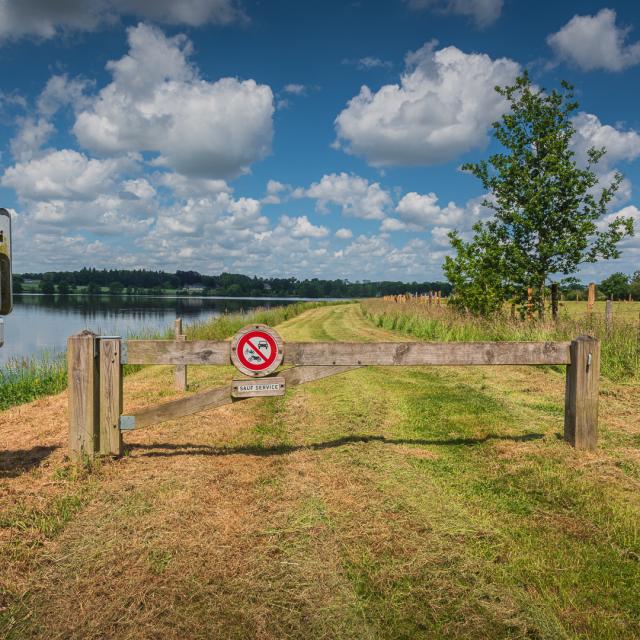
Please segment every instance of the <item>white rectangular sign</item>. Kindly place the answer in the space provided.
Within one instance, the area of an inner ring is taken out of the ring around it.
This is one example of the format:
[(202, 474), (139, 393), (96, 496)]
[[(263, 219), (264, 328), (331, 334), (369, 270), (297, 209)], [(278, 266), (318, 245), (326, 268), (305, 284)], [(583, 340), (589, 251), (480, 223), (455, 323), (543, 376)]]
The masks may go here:
[(232, 381), (231, 397), (239, 398), (274, 396), (281, 396), (285, 394), (285, 381), (284, 377), (270, 377), (261, 379), (237, 379)]

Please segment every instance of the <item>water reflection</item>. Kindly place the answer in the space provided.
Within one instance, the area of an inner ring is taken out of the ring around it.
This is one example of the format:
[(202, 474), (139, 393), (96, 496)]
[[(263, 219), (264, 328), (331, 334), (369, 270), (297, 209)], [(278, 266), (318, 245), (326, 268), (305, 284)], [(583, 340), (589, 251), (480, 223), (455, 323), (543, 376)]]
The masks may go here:
[(171, 326), (176, 317), (182, 317), (186, 323), (212, 318), (221, 314), (252, 310), (257, 307), (277, 306), (293, 301), (278, 299), (252, 299), (199, 297), (125, 296), (45, 296), (24, 294), (15, 296), (13, 313), (5, 318), (5, 344), (0, 349), (0, 365), (12, 358), (30, 357), (45, 351), (53, 353), (64, 350), (67, 337), (86, 328), (103, 335), (127, 335), (147, 330), (154, 331), (165, 330)]

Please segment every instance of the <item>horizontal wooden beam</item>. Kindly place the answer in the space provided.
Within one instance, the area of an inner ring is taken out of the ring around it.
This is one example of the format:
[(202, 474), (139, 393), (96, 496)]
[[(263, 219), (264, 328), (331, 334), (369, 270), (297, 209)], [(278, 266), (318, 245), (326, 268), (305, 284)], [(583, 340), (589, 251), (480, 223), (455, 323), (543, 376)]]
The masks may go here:
[(153, 406), (130, 415), (121, 415), (120, 424), (121, 430), (128, 430), (137, 429), (200, 412), (209, 409), (229, 404), (234, 400), (231, 396), (231, 386), (227, 385), (195, 394), (172, 401)]
[(570, 363), (570, 342), (463, 342), (431, 343), (427, 342), (359, 343), (327, 342), (329, 343), (285, 343), (284, 363), (303, 366), (326, 365), (360, 366), (371, 365), (385, 366), (400, 365), (547, 365), (556, 364), (561, 365)]
[[(323, 342), (285, 342), (284, 364), (299, 366), (364, 366), (368, 365), (389, 366), (400, 365), (423, 366), (456, 365), (570, 365), (570, 342), (454, 342), (440, 343), (418, 342), (366, 343)], [(230, 342), (223, 341), (126, 340), (123, 349), (123, 363), (136, 364), (155, 364), (186, 365), (195, 364), (230, 365)]]
[(200, 340), (194, 341), (160, 340), (125, 340), (124, 345), (122, 363), (133, 364), (210, 365), (230, 365), (230, 341), (212, 341)]
[[(249, 398), (232, 398), (231, 393), (232, 385), (226, 385), (158, 405), (153, 406), (130, 415), (124, 415), (120, 417), (120, 428), (124, 431), (137, 429), (211, 409), (235, 402), (248, 399)], [(295, 386), (358, 368), (351, 366), (339, 366), (317, 367), (294, 367), (281, 373), (281, 377), (285, 378), (286, 386)], [(260, 379), (264, 381), (268, 381), (269, 377)], [(254, 378), (248, 381), (256, 382)]]

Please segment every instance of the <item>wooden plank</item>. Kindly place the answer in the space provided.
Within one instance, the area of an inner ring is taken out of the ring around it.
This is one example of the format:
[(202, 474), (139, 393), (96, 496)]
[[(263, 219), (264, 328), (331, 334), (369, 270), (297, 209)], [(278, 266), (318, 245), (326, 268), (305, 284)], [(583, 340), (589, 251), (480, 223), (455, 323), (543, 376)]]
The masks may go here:
[(281, 376), (272, 376), (259, 379), (234, 379), (232, 382), (231, 394), (233, 398), (266, 397), (281, 396), (285, 394), (285, 378)]
[[(177, 365), (175, 368), (174, 380), (175, 378), (175, 388), (180, 391), (187, 391), (187, 365)], [(185, 341), (187, 337), (183, 334), (182, 319), (178, 317), (175, 321), (175, 339), (178, 341)]]
[(600, 341), (588, 336), (582, 336), (571, 342), (571, 363), (567, 368), (566, 377), (564, 439), (577, 449), (592, 450), (596, 449), (598, 436), (598, 403), (600, 360)]
[[(126, 430), (137, 429), (211, 409), (228, 404), (234, 401), (240, 401), (248, 398), (232, 398), (230, 384), (225, 386), (202, 392), (186, 397), (144, 409), (131, 415), (123, 416), (123, 423), (127, 425)], [(284, 371), (282, 375), (287, 386), (292, 386), (309, 382), (348, 371), (359, 367), (335, 366), (326, 367), (297, 367)]]
[(122, 437), (119, 426), (119, 419), (122, 412), (123, 393), (122, 378), (122, 366), (120, 362), (120, 338), (100, 338), (99, 343), (99, 363), (100, 379), (99, 383), (100, 395), (100, 443), (99, 450), (101, 454), (119, 456), (123, 454)]
[(77, 459), (87, 456), (93, 457), (95, 453), (99, 451), (99, 393), (97, 363), (95, 348), (96, 338), (95, 334), (86, 331), (80, 334), (69, 337), (67, 343), (68, 389), (69, 443), (69, 447), (72, 458)]
[[(320, 342), (316, 343), (285, 343), (284, 364), (300, 366), (320, 366), (329, 365), (352, 366), (377, 365), (381, 366), (396, 365), (530, 365), (570, 364), (569, 342), (560, 342), (465, 342), (433, 343), (423, 342), (359, 343)], [(230, 342), (194, 341), (128, 340), (126, 344), (128, 349), (127, 364), (211, 364), (230, 365)]]
[(305, 366), (332, 365), (353, 366), (376, 365), (384, 366), (397, 365), (500, 365), (566, 364), (570, 363), (569, 342), (497, 342), (472, 343), (468, 342), (448, 343), (344, 343), (331, 342), (327, 343), (286, 343), (284, 363)]
[[(135, 413), (130, 416), (123, 416), (125, 422), (133, 422), (132, 428), (136, 429), (174, 419), (231, 403), (233, 399), (230, 393), (230, 384), (225, 386), (194, 394), (190, 396), (150, 407)], [(133, 420), (126, 420), (128, 418)]]
[(205, 341), (139, 340), (126, 340), (126, 347), (127, 351), (126, 364), (180, 364), (184, 365), (191, 364), (230, 365), (230, 343), (226, 341)]

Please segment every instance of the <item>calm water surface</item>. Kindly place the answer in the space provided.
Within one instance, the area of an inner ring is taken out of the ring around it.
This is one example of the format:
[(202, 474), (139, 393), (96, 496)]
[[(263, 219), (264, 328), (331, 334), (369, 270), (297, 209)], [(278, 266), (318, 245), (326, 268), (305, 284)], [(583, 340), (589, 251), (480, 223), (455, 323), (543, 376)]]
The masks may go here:
[(257, 307), (279, 306), (295, 301), (291, 299), (187, 297), (183, 298), (153, 296), (127, 297), (99, 296), (44, 296), (43, 295), (15, 295), (13, 312), (5, 318), (5, 344), (0, 349), (0, 366), (13, 358), (31, 357), (45, 352), (58, 353), (65, 350), (67, 337), (84, 329), (89, 329), (98, 334), (125, 336), (147, 330), (156, 331), (171, 328), (176, 317), (182, 317), (185, 324), (213, 318), (227, 312), (249, 311)]

